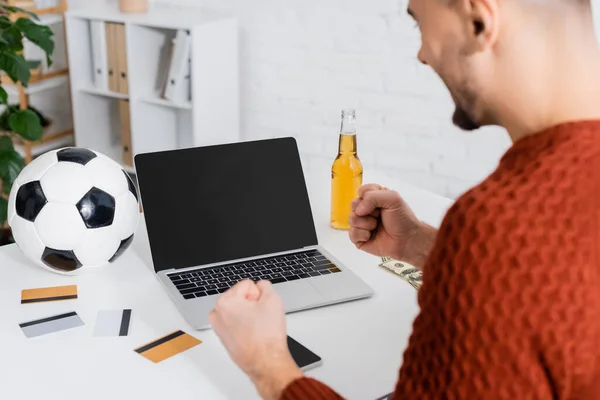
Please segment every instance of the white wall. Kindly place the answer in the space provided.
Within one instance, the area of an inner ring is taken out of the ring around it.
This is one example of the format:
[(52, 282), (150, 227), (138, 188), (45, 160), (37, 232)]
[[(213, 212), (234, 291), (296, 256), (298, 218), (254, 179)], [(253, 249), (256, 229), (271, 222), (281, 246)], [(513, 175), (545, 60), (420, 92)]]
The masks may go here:
[(454, 197), (487, 175), (496, 165), (498, 159), (510, 143), (503, 130), (487, 129), (472, 133), (464, 133), (453, 127), (451, 121), (453, 106), (444, 86), (434, 73), (415, 60), (420, 40), (418, 30), (406, 14), (406, 0), (164, 0), (167, 3), (200, 6), (233, 13), (240, 18), (242, 47), (242, 127), (244, 137), (249, 139), (290, 135), (297, 137), (305, 166), (327, 171), (336, 153), (340, 109), (354, 106), (357, 110), (359, 154), (367, 170), (378, 170), (414, 183), (448, 196)]

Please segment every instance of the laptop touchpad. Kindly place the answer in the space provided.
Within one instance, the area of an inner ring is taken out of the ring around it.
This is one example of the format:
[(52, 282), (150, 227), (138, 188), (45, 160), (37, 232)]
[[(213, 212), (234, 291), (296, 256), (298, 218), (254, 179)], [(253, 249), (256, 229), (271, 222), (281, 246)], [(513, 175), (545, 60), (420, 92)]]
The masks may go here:
[(298, 281), (282, 283), (273, 285), (273, 287), (281, 296), (283, 300), (285, 311), (294, 310), (311, 306), (317, 303), (324, 301), (325, 297), (310, 284), (308, 282)]

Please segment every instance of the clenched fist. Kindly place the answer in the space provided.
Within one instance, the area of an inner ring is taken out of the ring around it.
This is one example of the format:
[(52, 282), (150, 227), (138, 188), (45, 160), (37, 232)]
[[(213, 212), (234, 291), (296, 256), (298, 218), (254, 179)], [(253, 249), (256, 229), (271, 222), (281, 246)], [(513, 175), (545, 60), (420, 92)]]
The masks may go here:
[(358, 198), (353, 201), (351, 205), (352, 212), (349, 218), (350, 227), (349, 234), (351, 240), (357, 248), (374, 255), (391, 257), (395, 259), (405, 261), (419, 268), (423, 265), (435, 240), (436, 230), (419, 220), (411, 209), (397, 192), (388, 189), (376, 184), (369, 184), (361, 187), (358, 192)]
[(261, 281), (257, 284), (249, 280), (243, 280), (221, 295), (214, 310), (209, 314), (210, 323), (232, 359), (249, 377), (253, 382), (262, 398), (267, 400), (276, 399), (285, 388), (294, 380), (302, 376), (302, 372), (295, 363), (288, 349), (284, 309), (282, 300), (269, 281)]

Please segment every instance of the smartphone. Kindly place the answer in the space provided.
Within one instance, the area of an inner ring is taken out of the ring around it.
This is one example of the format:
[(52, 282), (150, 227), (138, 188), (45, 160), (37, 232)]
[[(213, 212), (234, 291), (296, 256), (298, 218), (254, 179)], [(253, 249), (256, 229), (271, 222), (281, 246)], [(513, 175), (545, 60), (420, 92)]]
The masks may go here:
[(302, 371), (306, 371), (322, 364), (322, 359), (317, 355), (311, 351), (289, 336), (287, 336), (288, 347), (293, 358), (298, 366)]

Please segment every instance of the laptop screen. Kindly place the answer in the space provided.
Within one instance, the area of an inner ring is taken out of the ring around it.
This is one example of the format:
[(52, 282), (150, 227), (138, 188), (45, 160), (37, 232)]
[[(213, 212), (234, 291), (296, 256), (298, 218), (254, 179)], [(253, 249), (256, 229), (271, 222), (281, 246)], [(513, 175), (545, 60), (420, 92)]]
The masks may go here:
[(141, 154), (135, 157), (137, 177), (155, 270), (176, 269), (296, 249), (317, 244), (317, 237), (296, 142), (294, 138), (281, 138)]

